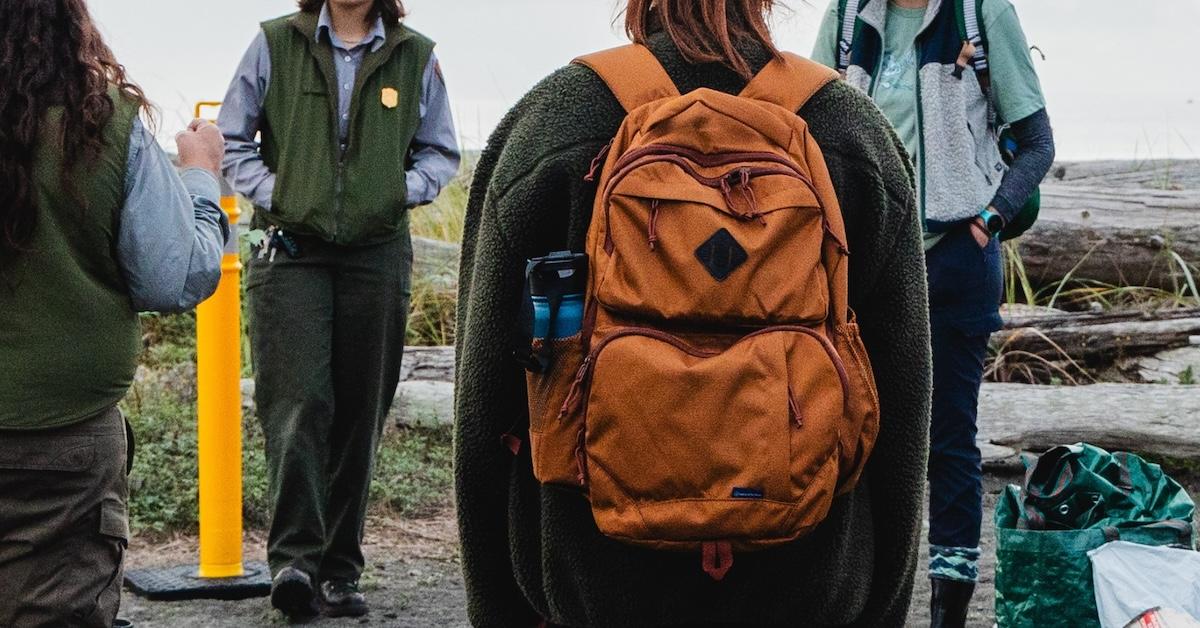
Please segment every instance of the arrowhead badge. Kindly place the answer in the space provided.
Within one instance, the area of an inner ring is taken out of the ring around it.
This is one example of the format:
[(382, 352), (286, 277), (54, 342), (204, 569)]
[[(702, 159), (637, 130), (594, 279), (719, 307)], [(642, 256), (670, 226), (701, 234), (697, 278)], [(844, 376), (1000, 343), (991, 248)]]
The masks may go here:
[(399, 95), (397, 90), (391, 87), (387, 87), (382, 89), (381, 98), (383, 106), (389, 109), (393, 109), (397, 107), (399, 103)]

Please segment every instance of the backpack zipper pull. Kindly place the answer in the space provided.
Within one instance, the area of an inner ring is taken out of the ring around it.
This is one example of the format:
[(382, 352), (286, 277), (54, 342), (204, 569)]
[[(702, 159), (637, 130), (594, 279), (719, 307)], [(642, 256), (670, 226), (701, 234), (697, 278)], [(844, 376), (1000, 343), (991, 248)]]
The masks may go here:
[(833, 232), (829, 224), (828, 220), (823, 220), (823, 229), (827, 237), (833, 240), (839, 252), (844, 256), (849, 256), (850, 252), (847, 244)]
[(747, 167), (741, 169), (741, 187), (743, 195), (749, 204), (750, 208), (750, 213), (746, 215), (747, 219), (757, 219), (763, 227), (767, 225), (765, 216), (760, 210), (757, 198), (751, 185), (751, 169)]
[(788, 404), (792, 417), (798, 428), (803, 428), (804, 423), (802, 413), (789, 386), (787, 394), (788, 394)]
[(721, 178), (720, 185), (720, 189), (730, 211), (736, 214), (740, 215), (736, 208), (735, 204), (732, 197), (732, 187), (729, 182), (729, 177)]
[(580, 429), (576, 448), (574, 453), (578, 467), (577, 479), (580, 485), (586, 487), (588, 480), (586, 465), (587, 457), (585, 449), (586, 433), (584, 429)]
[(659, 239), (657, 233), (657, 229), (656, 225), (659, 214), (660, 199), (653, 199), (651, 203), (651, 208), (648, 226), (648, 239), (650, 250), (652, 251), (656, 250), (656, 245)]
[(588, 355), (581, 365), (573, 382), (559, 414), (559, 421), (563, 420), (570, 414), (576, 411), (582, 399), (582, 385), (590, 368), (592, 361), (592, 356)]
[(590, 167), (588, 174), (584, 176), (584, 181), (589, 182), (595, 182), (601, 168), (602, 168), (604, 161), (611, 149), (615, 140), (615, 138), (606, 144), (592, 161)]

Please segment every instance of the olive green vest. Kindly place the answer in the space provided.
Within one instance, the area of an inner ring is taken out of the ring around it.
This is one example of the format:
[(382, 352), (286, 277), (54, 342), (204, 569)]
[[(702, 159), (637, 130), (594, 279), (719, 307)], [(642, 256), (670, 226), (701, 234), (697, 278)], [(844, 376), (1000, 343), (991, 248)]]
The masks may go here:
[(30, 430), (65, 426), (90, 418), (122, 399), (132, 382), (141, 343), (139, 323), (115, 255), (120, 213), (124, 202), (128, 147), (137, 106), (110, 92), (117, 109), (104, 130), (105, 147), (94, 162), (79, 164), (73, 169), (69, 185), (64, 184), (62, 151), (56, 140), (61, 126), (61, 108), (51, 108), (43, 121), (33, 169), (33, 182), (38, 204), (37, 224), (29, 250), (18, 255), (15, 262), (0, 270), (0, 429)]
[(271, 60), (271, 76), (264, 102), (264, 122), (261, 128), (261, 151), (266, 165), (277, 175), (270, 215), (256, 215), (256, 220), (343, 245), (363, 245), (389, 240), (408, 227), (406, 174), (409, 147), (419, 126), (423, 74), (435, 44), (403, 25), (387, 25), (385, 43), (376, 51), (366, 53), (352, 92), (346, 150), (339, 147), (338, 86), (331, 44), (316, 37), (318, 15), (311, 13), (299, 13), (263, 23)]

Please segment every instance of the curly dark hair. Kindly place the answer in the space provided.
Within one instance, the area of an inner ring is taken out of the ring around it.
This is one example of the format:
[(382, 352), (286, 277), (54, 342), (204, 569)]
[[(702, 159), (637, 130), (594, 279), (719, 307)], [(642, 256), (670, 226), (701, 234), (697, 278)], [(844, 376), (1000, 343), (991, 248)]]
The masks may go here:
[(63, 108), (61, 134), (56, 138), (65, 157), (63, 179), (69, 185), (71, 169), (94, 160), (104, 146), (103, 131), (116, 110), (108, 92), (113, 88), (151, 115), (151, 108), (142, 90), (128, 78), (95, 27), (83, 0), (3, 0), (0, 4), (0, 269), (29, 246), (37, 223), (38, 209), (32, 170), (34, 157), (46, 111), (55, 105)]
[[(378, 17), (382, 18), (383, 22), (390, 25), (397, 24), (405, 18), (407, 13), (401, 0), (375, 0), (371, 15), (371, 19)], [(298, 4), (302, 12), (313, 13), (319, 12), (326, 0), (299, 0)]]

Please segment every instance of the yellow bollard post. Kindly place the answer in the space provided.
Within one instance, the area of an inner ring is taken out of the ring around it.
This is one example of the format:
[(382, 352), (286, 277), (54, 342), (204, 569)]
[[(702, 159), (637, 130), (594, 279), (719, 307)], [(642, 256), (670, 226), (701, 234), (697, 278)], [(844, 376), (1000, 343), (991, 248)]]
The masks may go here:
[[(222, 278), (217, 292), (196, 309), (197, 343), (200, 556), (199, 576), (203, 578), (224, 578), (244, 576), (242, 561), (242, 471), (240, 278), (241, 264), (234, 241), (222, 261)], [(235, 196), (223, 196), (221, 205), (228, 215), (231, 224), (236, 224), (239, 214)]]
[[(232, 233), (223, 255), (221, 280), (216, 293), (196, 309), (197, 350), (200, 565), (154, 570), (137, 570), (126, 575), (132, 591), (151, 599), (164, 600), (201, 599), (242, 599), (267, 595), (270, 590), (270, 575), (266, 564), (243, 564), (242, 476), (241, 335), (240, 260), (236, 225), (240, 214), (236, 196), (223, 181), (220, 207), (227, 213)], [(200, 119), (203, 108), (220, 106), (219, 102), (203, 102), (196, 105), (196, 117)]]
[[(232, 238), (223, 256), (221, 281), (215, 294), (196, 309), (197, 348), (200, 560), (198, 575), (203, 578), (226, 578), (244, 576), (242, 561), (242, 490), (241, 335), (240, 262), (236, 238)], [(230, 226), (238, 224), (239, 212), (236, 197), (230, 193), (222, 196), (219, 204), (228, 215)], [(202, 108), (220, 105), (208, 102), (196, 104), (196, 118), (201, 117)]]

